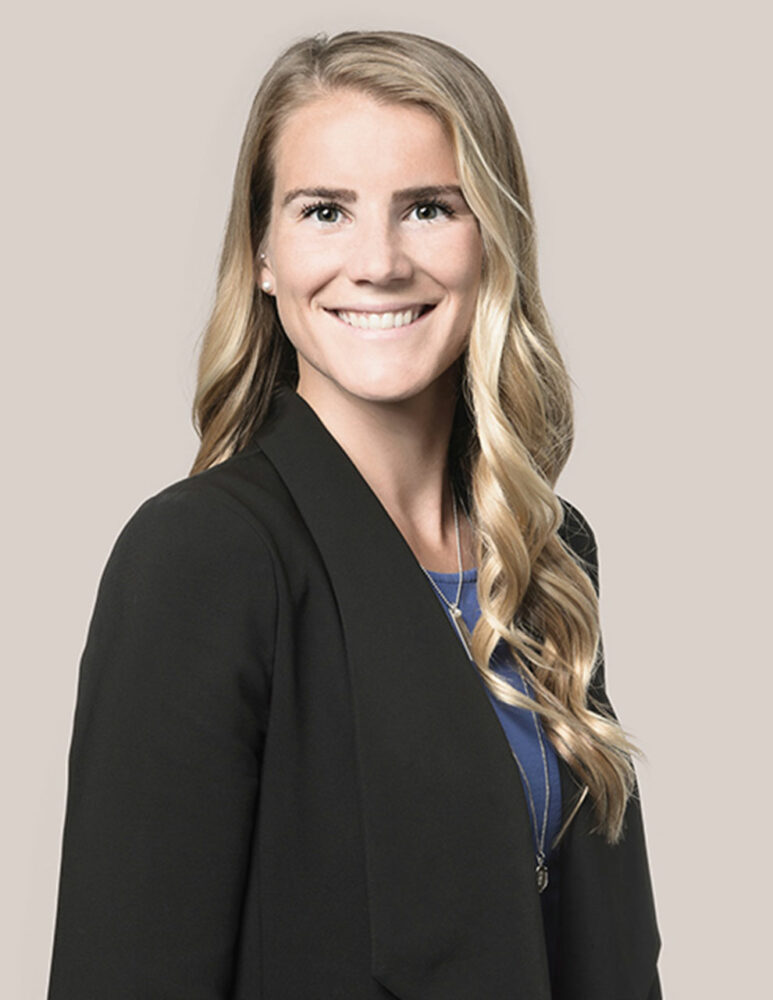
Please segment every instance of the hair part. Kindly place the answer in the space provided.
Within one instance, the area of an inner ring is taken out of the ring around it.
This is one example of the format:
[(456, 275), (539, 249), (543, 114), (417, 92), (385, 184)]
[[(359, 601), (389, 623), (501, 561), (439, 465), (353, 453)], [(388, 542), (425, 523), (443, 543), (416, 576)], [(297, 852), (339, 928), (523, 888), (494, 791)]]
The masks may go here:
[[(480, 617), (472, 634), (472, 653), (483, 682), (500, 701), (537, 711), (557, 752), (589, 787), (599, 831), (613, 844), (620, 840), (628, 798), (636, 791), (632, 756), (639, 753), (609, 709), (591, 694), (602, 669), (598, 593), (583, 561), (557, 534), (565, 513), (554, 488), (573, 445), (573, 406), (570, 379), (557, 346), (538, 285), (536, 236), (525, 169), (511, 117), (490, 80), (468, 57), (443, 42), (401, 31), (346, 31), (331, 37), (320, 34), (295, 42), (280, 55), (263, 78), (252, 105), (238, 157), (231, 206), (218, 270), (216, 300), (201, 343), (193, 418), (201, 443), (190, 476), (219, 463), (243, 448), (266, 415), (276, 385), (298, 386), (297, 355), (280, 323), (274, 301), (258, 288), (258, 257), (269, 224), (274, 184), (273, 154), (284, 124), (300, 106), (343, 89), (354, 89), (384, 103), (406, 103), (423, 109), (441, 121), (453, 145), (461, 189), (480, 226), (483, 254), (480, 289), (463, 364), (449, 454), (453, 484), (475, 527)], [(499, 639), (504, 639), (534, 689), (535, 700), (529, 699), (490, 668), (489, 661)]]

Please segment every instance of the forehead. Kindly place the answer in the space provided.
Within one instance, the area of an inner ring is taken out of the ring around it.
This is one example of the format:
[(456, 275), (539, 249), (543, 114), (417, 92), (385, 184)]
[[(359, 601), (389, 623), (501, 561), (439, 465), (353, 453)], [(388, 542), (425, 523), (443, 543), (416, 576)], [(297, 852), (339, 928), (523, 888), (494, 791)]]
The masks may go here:
[(348, 90), (314, 99), (296, 109), (290, 116), (279, 134), (274, 153), (278, 196), (289, 188), (307, 183), (330, 184), (355, 188), (373, 182), (402, 186), (409, 175), (421, 175), (420, 184), (435, 181), (449, 183), (456, 180), (456, 165), (452, 143), (441, 123), (429, 112), (415, 105), (395, 103), (382, 104), (365, 94)]

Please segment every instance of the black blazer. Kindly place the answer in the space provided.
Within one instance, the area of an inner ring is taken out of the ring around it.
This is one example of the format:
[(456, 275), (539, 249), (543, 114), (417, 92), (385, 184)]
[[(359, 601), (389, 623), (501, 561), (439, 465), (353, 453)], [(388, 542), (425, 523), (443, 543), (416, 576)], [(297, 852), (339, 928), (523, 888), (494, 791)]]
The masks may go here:
[[(440, 603), (403, 537), (350, 459), (307, 403), (286, 387), (276, 393), (269, 416), (244, 451), (209, 470), (171, 485), (143, 503), (120, 532), (103, 572), (80, 666), (72, 740), (49, 1000), (545, 1000), (550, 992), (529, 818), (521, 780), (500, 722)], [(661, 995), (656, 964), (660, 948), (639, 801), (630, 800), (624, 840), (614, 848), (590, 832), (590, 799), (585, 797), (561, 841), (561, 1000), (657, 1000)], [(581, 513), (566, 502), (562, 532), (598, 583), (595, 541)], [(563, 815), (570, 818), (581, 789), (561, 760)], [(602, 657), (596, 683), (603, 693)]]

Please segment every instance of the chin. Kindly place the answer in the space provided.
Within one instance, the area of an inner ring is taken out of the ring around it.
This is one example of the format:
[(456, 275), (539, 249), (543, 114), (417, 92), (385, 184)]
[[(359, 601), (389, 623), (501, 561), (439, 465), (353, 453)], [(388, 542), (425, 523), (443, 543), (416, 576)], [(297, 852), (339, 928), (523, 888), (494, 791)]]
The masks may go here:
[(432, 389), (437, 380), (395, 380), (391, 382), (382, 379), (380, 382), (352, 384), (345, 387), (350, 394), (360, 399), (376, 403), (398, 403), (413, 399)]

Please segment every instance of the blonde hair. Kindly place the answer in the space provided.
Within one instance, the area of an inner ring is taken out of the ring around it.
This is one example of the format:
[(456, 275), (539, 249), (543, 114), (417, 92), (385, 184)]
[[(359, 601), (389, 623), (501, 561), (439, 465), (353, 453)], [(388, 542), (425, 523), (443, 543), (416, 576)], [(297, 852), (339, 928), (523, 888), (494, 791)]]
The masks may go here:
[[(523, 160), (511, 119), (492, 83), (472, 61), (451, 46), (420, 35), (396, 31), (347, 31), (331, 37), (321, 34), (294, 43), (278, 57), (265, 76), (254, 99), (241, 146), (218, 275), (215, 305), (202, 339), (193, 417), (201, 441), (191, 476), (239, 452), (265, 417), (276, 384), (298, 385), (296, 354), (279, 322), (274, 301), (257, 288), (257, 256), (269, 221), (274, 179), (272, 152), (285, 121), (305, 102), (343, 88), (353, 88), (383, 102), (403, 102), (423, 108), (442, 122), (454, 146), (461, 189), (479, 224), (484, 249), (480, 288), (463, 365), (450, 454), (453, 481), (475, 528), (480, 616), (472, 636), (472, 654), (483, 681), (499, 700), (539, 711), (548, 737), (569, 766), (588, 785), (596, 813), (597, 827), (611, 844), (620, 840), (627, 801), (637, 788), (631, 755), (638, 753), (608, 706), (591, 691), (603, 679), (598, 596), (584, 560), (557, 534), (564, 515), (554, 487), (573, 444), (573, 405), (569, 377), (555, 342), (538, 286), (535, 230)], [(529, 699), (491, 669), (488, 662), (500, 639), (504, 639), (534, 689), (535, 700)]]

